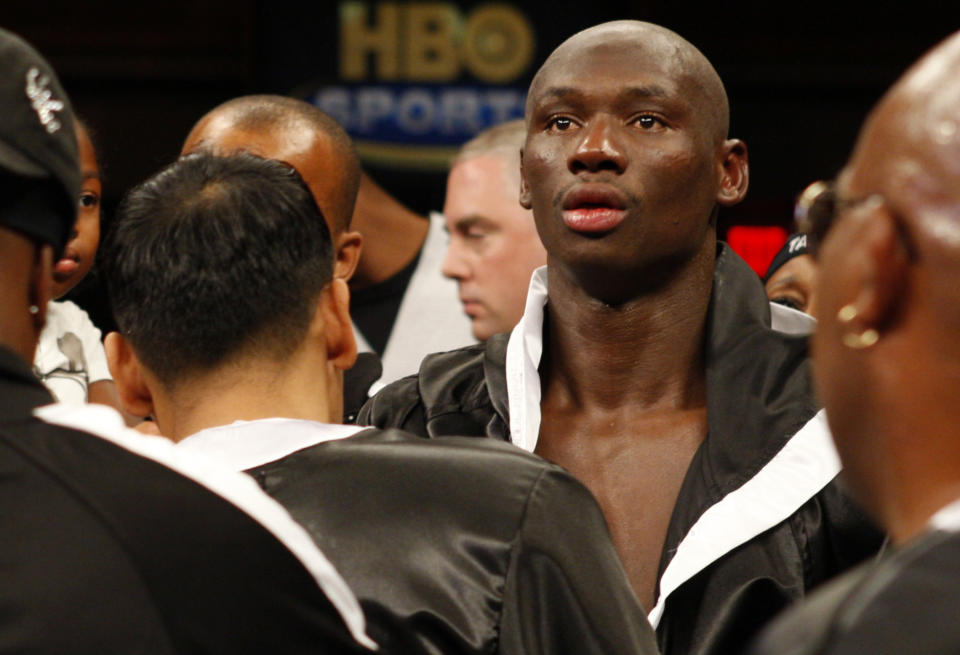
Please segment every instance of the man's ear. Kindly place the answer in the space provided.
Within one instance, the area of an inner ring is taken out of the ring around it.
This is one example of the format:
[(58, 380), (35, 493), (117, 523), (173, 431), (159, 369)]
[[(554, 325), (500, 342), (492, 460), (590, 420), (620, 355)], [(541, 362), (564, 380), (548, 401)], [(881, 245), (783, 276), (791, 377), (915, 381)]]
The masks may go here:
[(33, 314), (34, 326), (38, 336), (44, 325), (46, 320), (48, 302), (52, 299), (53, 287), (53, 247), (47, 244), (38, 247), (35, 252), (35, 259), (28, 294), (28, 300), (31, 306), (37, 308), (36, 313), (31, 310)]
[(529, 185), (527, 183), (524, 171), (523, 158), (523, 150), (521, 147), (520, 156), (520, 188), (519, 201), (522, 207), (528, 210), (532, 208), (532, 201), (530, 195)]
[(127, 340), (117, 332), (110, 332), (106, 337), (104, 343), (108, 366), (115, 383), (121, 406), (128, 413), (134, 416), (144, 418), (153, 414), (154, 410), (154, 403), (151, 391), (144, 378), (142, 365)]
[(855, 310), (856, 332), (873, 329), (882, 336), (900, 317), (908, 300), (903, 292), (906, 288), (910, 269), (910, 256), (898, 232), (896, 218), (878, 198), (873, 207), (863, 207), (870, 214), (862, 218), (853, 236), (856, 252), (850, 253), (851, 265), (855, 266), (853, 278), (858, 288), (851, 304)]
[(350, 293), (346, 280), (339, 278), (334, 278), (323, 295), (323, 316), (327, 354), (327, 358), (337, 369), (346, 370), (352, 367), (356, 360), (357, 354), (357, 346), (354, 334), (352, 321), (349, 313)]
[(348, 281), (353, 276), (359, 261), (361, 254), (363, 238), (359, 232), (350, 231), (348, 232), (343, 232), (337, 239), (335, 246), (334, 277)]
[(717, 202), (722, 206), (732, 206), (740, 202), (746, 195), (749, 183), (749, 177), (748, 154), (746, 144), (738, 139), (727, 139), (721, 146), (723, 156), (719, 163), (721, 176), (720, 185), (717, 196)]

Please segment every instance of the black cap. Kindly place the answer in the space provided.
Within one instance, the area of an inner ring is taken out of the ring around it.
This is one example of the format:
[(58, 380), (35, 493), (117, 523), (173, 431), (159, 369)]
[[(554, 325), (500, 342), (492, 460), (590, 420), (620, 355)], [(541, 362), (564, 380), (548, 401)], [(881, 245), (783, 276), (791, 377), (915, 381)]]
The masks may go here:
[(763, 278), (764, 284), (768, 281), (776, 271), (789, 261), (794, 258), (802, 255), (809, 254), (807, 233), (798, 233), (789, 237), (786, 242), (774, 257), (771, 262)]
[[(76, 219), (77, 200), (81, 186), (81, 173), (70, 103), (52, 68), (30, 45), (9, 31), (0, 29), (0, 164), (0, 174), (5, 180), (4, 186), (15, 186), (17, 178), (24, 179), (24, 195), (12, 207), (9, 203), (0, 210), (0, 225), (16, 230), (43, 243), (50, 243), (59, 254), (68, 239)], [(51, 184), (34, 184), (45, 180)]]

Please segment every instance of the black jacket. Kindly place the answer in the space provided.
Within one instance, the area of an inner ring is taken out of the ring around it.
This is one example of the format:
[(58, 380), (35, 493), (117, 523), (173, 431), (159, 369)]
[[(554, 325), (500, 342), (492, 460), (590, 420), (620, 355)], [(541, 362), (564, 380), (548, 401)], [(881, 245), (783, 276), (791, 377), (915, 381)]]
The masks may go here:
[[(674, 508), (660, 563), (658, 605), (650, 612), (663, 655), (693, 655), (740, 652), (768, 618), (813, 587), (878, 549), (883, 536), (850, 505), (832, 480), (840, 466), (811, 388), (806, 339), (770, 330), (769, 304), (758, 278), (734, 252), (719, 245), (713, 289), (707, 318), (706, 367), (708, 435), (692, 460)], [(382, 427), (398, 427), (429, 438), (455, 433), (509, 440), (509, 409), (505, 363), (509, 334), (494, 336), (484, 344), (426, 357), (418, 375), (402, 379), (377, 394), (362, 409), (357, 423)]]
[(377, 631), (380, 618), (398, 621), (416, 635), (420, 649), (434, 654), (655, 655), (655, 637), (632, 591), (612, 545), (603, 516), (589, 492), (562, 469), (504, 443), (458, 438), (426, 440), (397, 431), (365, 430), (351, 437), (319, 443), (247, 471), (309, 531), (361, 600), (374, 640), (386, 638)]
[(113, 654), (236, 653), (361, 653), (334, 608), (303, 565), (263, 527), (231, 503), (184, 476), (97, 436), (44, 422), (31, 414), (36, 407), (50, 403), (52, 397), (33, 377), (27, 364), (6, 348), (0, 347), (0, 653)]
[(752, 651), (752, 655), (940, 655), (960, 653), (960, 533), (932, 531), (900, 550), (889, 552), (882, 561), (865, 564), (819, 589), (800, 605), (785, 613), (771, 624)]

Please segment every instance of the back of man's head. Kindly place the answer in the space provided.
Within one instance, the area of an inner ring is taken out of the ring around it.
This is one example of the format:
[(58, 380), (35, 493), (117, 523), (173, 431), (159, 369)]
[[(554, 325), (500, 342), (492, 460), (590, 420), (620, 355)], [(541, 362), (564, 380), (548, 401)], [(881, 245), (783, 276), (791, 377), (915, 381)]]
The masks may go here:
[(915, 64), (886, 94), (865, 123), (851, 157), (838, 179), (831, 203), (833, 222), (818, 253), (820, 319), (813, 341), (818, 385), (844, 467), (846, 482), (898, 541), (905, 541), (922, 531), (931, 512), (955, 497), (960, 474), (958, 391), (960, 309), (956, 300), (960, 281), (960, 77), (960, 33), (956, 33)]
[(305, 101), (279, 95), (251, 95), (232, 99), (214, 108), (200, 119), (188, 135), (181, 154), (206, 153), (226, 156), (243, 151), (265, 158), (280, 160), (295, 168), (307, 184), (328, 220), (331, 230), (335, 235), (349, 228), (360, 181), (360, 163), (349, 136), (333, 118)]
[(130, 342), (144, 365), (166, 386), (216, 368), (238, 354), (249, 354), (281, 360), (293, 353), (302, 342), (316, 309), (316, 299), (331, 279), (333, 262), (330, 232), (305, 183), (293, 169), (283, 163), (243, 154), (230, 157), (190, 156), (177, 161), (130, 192), (102, 246), (105, 276), (119, 329)]

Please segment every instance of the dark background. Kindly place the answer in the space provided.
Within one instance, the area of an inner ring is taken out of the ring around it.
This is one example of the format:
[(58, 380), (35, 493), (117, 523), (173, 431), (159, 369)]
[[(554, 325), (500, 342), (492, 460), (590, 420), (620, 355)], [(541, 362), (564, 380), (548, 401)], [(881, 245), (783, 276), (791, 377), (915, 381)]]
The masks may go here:
[[(751, 181), (747, 201), (721, 214), (721, 236), (731, 224), (789, 224), (793, 198), (809, 181), (834, 175), (845, 160), (866, 112), (908, 65), (937, 42), (960, 27), (960, 4), (955, 1), (871, 2), (784, 2), (696, 3), (593, 0), (589, 2), (514, 2), (536, 29), (536, 55), (523, 84), (552, 49), (573, 32), (605, 20), (624, 17), (648, 20), (673, 29), (698, 46), (716, 66), (731, 99), (732, 135), (746, 140), (750, 151)], [(319, 82), (336, 82), (338, 66), (338, 2), (268, 2), (261, 0), (53, 2), (5, 0), (0, 5), (0, 25), (24, 36), (52, 61), (81, 116), (92, 126), (105, 176), (106, 221), (125, 190), (177, 156), (182, 141), (194, 122), (214, 105), (237, 95), (262, 92), (291, 94)], [(442, 207), (444, 174), (403, 171), (370, 166), (373, 176), (404, 202), (421, 213)], [(449, 2), (466, 14), (483, 2)]]
[[(698, 46), (714, 64), (727, 85), (732, 107), (732, 134), (748, 142), (751, 161), (751, 188), (746, 202), (726, 213), (725, 223), (781, 223), (788, 220), (793, 197), (810, 180), (833, 175), (847, 157), (859, 125), (871, 105), (910, 63), (948, 34), (960, 28), (960, 3), (923, 1), (887, 3), (799, 2), (745, 2), (728, 5), (673, 2), (529, 2), (511, 3), (525, 13), (538, 32), (534, 67), (561, 41), (575, 31), (604, 20), (627, 17), (653, 21), (677, 31)], [(305, 83), (337, 74), (337, 2), (289, 3), (248, 0), (168, 1), (150, 0), (77, 3), (5, 0), (0, 8), (0, 25), (23, 35), (54, 63), (78, 111), (94, 128), (106, 172), (107, 208), (129, 187), (175, 157), (188, 130), (203, 113), (227, 98), (254, 92), (290, 93)], [(375, 176), (396, 195), (422, 213), (442, 206), (443, 174), (405, 176), (393, 171), (374, 169)], [(454, 2), (466, 11), (482, 3)]]

